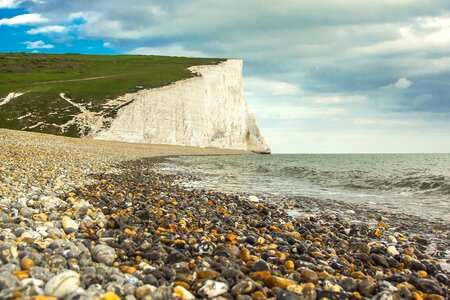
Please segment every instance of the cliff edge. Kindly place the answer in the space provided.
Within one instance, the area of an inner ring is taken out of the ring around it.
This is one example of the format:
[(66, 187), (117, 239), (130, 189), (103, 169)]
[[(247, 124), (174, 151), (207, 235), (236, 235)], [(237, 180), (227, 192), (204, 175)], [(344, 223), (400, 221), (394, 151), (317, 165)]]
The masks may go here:
[(242, 60), (230, 59), (215, 65), (190, 66), (189, 70), (198, 76), (176, 82), (167, 86), (153, 89), (145, 89), (122, 96), (120, 101), (127, 104), (118, 110), (116, 117), (111, 120), (107, 128), (103, 127), (93, 132), (92, 136), (97, 139), (158, 144), (166, 144), (244, 150), (260, 153), (270, 153), (270, 149), (261, 134), (254, 116), (249, 110), (245, 99), (242, 72)]

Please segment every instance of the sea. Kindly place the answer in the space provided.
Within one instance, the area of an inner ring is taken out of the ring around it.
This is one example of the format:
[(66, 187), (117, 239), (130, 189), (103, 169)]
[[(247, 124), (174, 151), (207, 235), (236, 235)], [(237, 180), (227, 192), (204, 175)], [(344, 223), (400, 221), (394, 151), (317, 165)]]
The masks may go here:
[(183, 184), (190, 187), (237, 193), (241, 192), (270, 197), (303, 196), (323, 199), (329, 201), (342, 201), (372, 208), (382, 211), (397, 212), (425, 218), (441, 219), (445, 222), (450, 222), (450, 154), (273, 154), (269, 155), (196, 156), (172, 157), (159, 166), (162, 171), (181, 173), (194, 178)]

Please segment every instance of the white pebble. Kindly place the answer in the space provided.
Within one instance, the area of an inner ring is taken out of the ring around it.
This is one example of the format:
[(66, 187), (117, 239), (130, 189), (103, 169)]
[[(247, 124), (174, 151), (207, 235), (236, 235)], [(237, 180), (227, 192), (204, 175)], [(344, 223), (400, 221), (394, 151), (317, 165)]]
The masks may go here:
[(67, 216), (63, 216), (62, 219), (62, 224), (64, 229), (71, 229), (78, 230), (79, 227), (77, 223), (69, 217)]
[(399, 253), (395, 246), (388, 246), (387, 248), (387, 252), (392, 255), (399, 255)]
[(259, 201), (258, 197), (254, 196), (255, 195), (250, 195), (248, 198), (249, 201), (257, 203), (258, 201), (259, 203)]
[(212, 298), (223, 294), (227, 292), (228, 290), (228, 286), (224, 283), (212, 280), (207, 280), (204, 285), (200, 288), (198, 292), (200, 296), (208, 298)]
[(73, 292), (79, 287), (80, 283), (80, 275), (73, 271), (68, 270), (58, 274), (49, 280), (45, 287), (45, 294), (59, 298), (63, 298)]

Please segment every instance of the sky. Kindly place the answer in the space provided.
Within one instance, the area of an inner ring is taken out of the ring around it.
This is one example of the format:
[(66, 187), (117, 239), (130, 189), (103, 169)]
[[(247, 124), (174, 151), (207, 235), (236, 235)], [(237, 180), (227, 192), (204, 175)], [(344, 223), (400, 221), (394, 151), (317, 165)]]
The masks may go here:
[(275, 153), (388, 153), (450, 152), (450, 0), (279, 0), (275, 1), (263, 0), (194, 0), (186, 1), (120, 0), (74, 1), (52, 0), (0, 0), (0, 52), (131, 54), (239, 58), (244, 59), (244, 80), (246, 95), (251, 111), (255, 114), (263, 134)]

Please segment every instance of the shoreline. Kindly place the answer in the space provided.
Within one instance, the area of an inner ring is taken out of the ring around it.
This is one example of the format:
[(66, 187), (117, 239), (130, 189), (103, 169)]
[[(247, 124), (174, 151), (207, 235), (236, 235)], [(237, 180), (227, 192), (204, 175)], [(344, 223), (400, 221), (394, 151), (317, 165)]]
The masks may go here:
[[(389, 299), (396, 297), (423, 299), (445, 299), (449, 297), (449, 273), (442, 270), (437, 261), (424, 253), (424, 240), (397, 234), (395, 220), (386, 218), (376, 223), (362, 222), (354, 223), (336, 213), (319, 215), (307, 214), (295, 217), (288, 214), (290, 208), (313, 209), (314, 200), (288, 204), (283, 199), (272, 203), (238, 195), (205, 190), (188, 190), (177, 184), (184, 176), (161, 174), (154, 170), (155, 162), (162, 161), (162, 157), (140, 158), (143, 152), (126, 153), (123, 144), (114, 149), (86, 146), (74, 140), (65, 146), (57, 137), (48, 140), (31, 140), (29, 135), (20, 133), (0, 138), (3, 147), (0, 180), (0, 298), (31, 299), (38, 295), (56, 296), (60, 299), (171, 299), (175, 297), (182, 299), (313, 299), (325, 297), (329, 299), (356, 299), (360, 298)], [(23, 139), (14, 143), (14, 135)]]
[[(319, 197), (314, 197), (298, 195), (288, 195), (284, 196), (261, 193), (238, 192), (239, 196), (246, 198), (251, 195), (255, 195), (263, 202), (267, 204), (276, 204), (289, 214), (290, 217), (295, 218), (313, 217), (319, 219), (334, 218), (343, 219), (348, 222), (353, 223), (363, 223), (375, 227), (381, 221), (389, 223), (389, 231), (393, 231), (398, 230), (413, 239), (420, 240), (424, 251), (432, 257), (439, 260), (441, 264), (445, 266), (446, 272), (450, 272), (450, 223), (443, 219), (438, 217), (433, 217), (433, 219), (426, 219), (422, 216), (396, 211), (391, 211), (387, 208), (383, 209), (375, 209), (374, 207), (366, 206), (362, 203), (348, 202), (342, 200), (338, 200)], [(199, 189), (198, 183), (203, 180), (195, 176), (185, 176), (186, 174), (177, 174), (180, 172), (175, 172), (181, 179), (176, 183), (189, 190), (195, 190)], [(172, 157), (162, 157), (162, 159), (156, 163), (156, 170), (165, 174), (175, 174), (171, 171), (167, 172), (159, 170), (159, 164), (167, 164), (176, 166), (176, 161), (169, 160)], [(226, 189), (222, 191), (216, 188), (206, 188), (207, 190), (214, 191), (218, 190), (227, 194), (236, 194)], [(191, 180), (196, 183), (194, 186), (190, 185)]]

